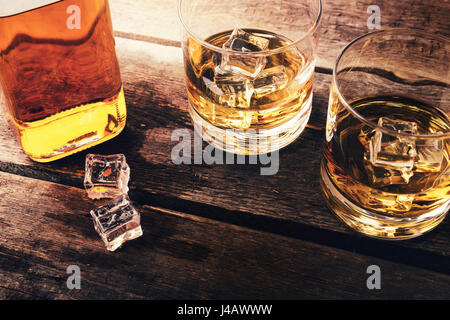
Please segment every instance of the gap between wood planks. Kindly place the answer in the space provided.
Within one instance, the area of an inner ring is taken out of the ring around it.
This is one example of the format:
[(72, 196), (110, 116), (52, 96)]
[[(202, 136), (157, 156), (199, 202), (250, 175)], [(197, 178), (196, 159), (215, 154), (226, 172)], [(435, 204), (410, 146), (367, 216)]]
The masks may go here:
[[(190, 219), (197, 217), (205, 218), (250, 229), (289, 237), (343, 250), (390, 261), (397, 263), (401, 263), (444, 274), (450, 275), (450, 259), (445, 255), (441, 255), (422, 249), (396, 245), (394, 241), (384, 241), (368, 238), (355, 233), (345, 233), (324, 229), (294, 221), (268, 216), (255, 214), (248, 212), (230, 210), (207, 204), (156, 194), (152, 194), (147, 191), (130, 187), (130, 198), (136, 203), (161, 213), (179, 216)], [(51, 171), (46, 171), (24, 165), (0, 162), (0, 171), (8, 173), (83, 189), (83, 177), (73, 176), (62, 173), (58, 173)], [(427, 234), (420, 237), (423, 241)]]

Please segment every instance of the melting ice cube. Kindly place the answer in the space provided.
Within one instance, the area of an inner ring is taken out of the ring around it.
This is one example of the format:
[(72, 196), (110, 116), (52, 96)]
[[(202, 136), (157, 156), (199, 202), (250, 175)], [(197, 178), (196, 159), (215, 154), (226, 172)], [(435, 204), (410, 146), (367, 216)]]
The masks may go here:
[[(373, 165), (396, 169), (399, 168), (407, 168), (412, 169), (416, 153), (415, 140), (405, 137), (399, 137), (383, 133), (377, 130), (370, 141), (370, 161)], [(417, 127), (416, 123), (412, 122), (392, 119), (384, 117), (379, 117), (378, 125), (384, 128), (392, 130), (399, 133), (404, 133), (413, 134), (417, 133)]]
[[(255, 35), (238, 28), (235, 28), (229, 38), (227, 42), (224, 43), (223, 48), (231, 48), (234, 50), (240, 50), (259, 51), (267, 49), (269, 45), (270, 40)], [(245, 47), (249, 47), (246, 50)]]
[(125, 156), (122, 154), (110, 155), (106, 156), (100, 155), (88, 154), (86, 157), (86, 162), (84, 184), (89, 197), (93, 199), (108, 198), (114, 198), (128, 192), (128, 183), (130, 175), (130, 169), (126, 162)]
[(224, 73), (217, 67), (214, 79), (214, 84), (209, 83), (209, 89), (218, 95), (218, 99), (220, 104), (225, 104), (231, 107), (236, 108), (250, 108), (251, 98), (254, 92), (254, 88), (252, 83), (249, 79), (238, 74), (228, 73)]
[(140, 214), (130, 203), (127, 195), (123, 195), (106, 205), (91, 211), (90, 213), (94, 221), (94, 227), (106, 245), (107, 250), (114, 251), (120, 247), (125, 242), (139, 237), (143, 234), (140, 222)]
[(430, 140), (420, 139), (416, 141), (416, 150), (417, 154), (416, 159), (414, 164), (416, 172), (440, 172), (443, 159), (443, 144), (441, 140)]
[(372, 185), (376, 187), (383, 187), (391, 185), (402, 184), (408, 184), (410, 179), (413, 175), (413, 170), (406, 168), (399, 168), (395, 169), (378, 166), (374, 166), (373, 164), (366, 160), (364, 163), (366, 171), (368, 175), (369, 180)]
[[(362, 131), (358, 138), (363, 145), (368, 151), (365, 156), (365, 166), (369, 179), (373, 185), (381, 187), (396, 184), (408, 184), (410, 179), (413, 175), (413, 168), (416, 155), (416, 149), (415, 140), (405, 137), (400, 137), (383, 133), (379, 130), (375, 129), (373, 133)], [(417, 125), (413, 122), (392, 119), (380, 116), (378, 124), (380, 126), (398, 133), (406, 133), (413, 134), (417, 133)]]
[(289, 83), (289, 77), (284, 66), (280, 65), (270, 68), (266, 69), (259, 73), (257, 77), (253, 82), (255, 96), (258, 98), (267, 95), (276, 91), (281, 90)]
[[(240, 56), (232, 53), (222, 54), (222, 60), (220, 65), (220, 69), (226, 72), (239, 73), (254, 78), (264, 69), (266, 62), (266, 57), (248, 56), (250, 55)], [(232, 33), (227, 41), (223, 44), (223, 48), (239, 52), (256, 52), (265, 50), (268, 48), (270, 40), (262, 37), (256, 36), (243, 30), (236, 28)]]
[(208, 69), (203, 73), (202, 78), (203, 83), (205, 87), (205, 88), (215, 95), (219, 97), (225, 95), (225, 92), (215, 83), (214, 79), (215, 77), (213, 69)]

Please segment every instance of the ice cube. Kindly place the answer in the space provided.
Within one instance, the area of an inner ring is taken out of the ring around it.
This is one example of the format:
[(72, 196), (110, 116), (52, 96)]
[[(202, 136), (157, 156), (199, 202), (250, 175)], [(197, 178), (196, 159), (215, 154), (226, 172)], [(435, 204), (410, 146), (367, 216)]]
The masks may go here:
[[(251, 56), (249, 55), (241, 56), (230, 53), (224, 53), (222, 56), (222, 60), (220, 65), (220, 69), (226, 72), (243, 74), (254, 79), (264, 68), (266, 63), (266, 57)], [(223, 49), (230, 49), (239, 52), (257, 52), (265, 50), (269, 47), (270, 40), (262, 37), (256, 36), (241, 29), (235, 28), (230, 37), (223, 45)]]
[(441, 140), (427, 140), (421, 139), (416, 141), (416, 152), (417, 154), (414, 165), (417, 172), (440, 172), (443, 159), (443, 144)]
[(289, 77), (284, 66), (280, 65), (270, 68), (266, 69), (259, 73), (257, 77), (253, 82), (254, 90), (255, 97), (259, 98), (279, 90), (282, 90), (289, 82)]
[(270, 40), (263, 37), (260, 37), (248, 32), (238, 28), (235, 28), (229, 38), (227, 42), (224, 43), (223, 48), (230, 48), (233, 50), (237, 50), (242, 51), (246, 50), (253, 51), (259, 51), (267, 49), (269, 45)]
[[(404, 168), (411, 170), (414, 164), (414, 160), (416, 156), (415, 140), (410, 138), (391, 135), (383, 133), (376, 129), (374, 134), (369, 143), (370, 155), (370, 161), (374, 166), (378, 166), (395, 169)], [(380, 117), (378, 123), (379, 126), (399, 133), (404, 133), (413, 134), (417, 133), (417, 126), (415, 122), (396, 120), (384, 117)]]
[(109, 251), (114, 251), (127, 241), (140, 237), (143, 233), (140, 223), (140, 214), (130, 203), (130, 201), (127, 195), (123, 195), (108, 204), (91, 211), (90, 213), (93, 219), (95, 229), (101, 237)]
[(126, 158), (123, 154), (109, 155), (100, 155), (88, 154), (86, 157), (86, 162), (84, 183), (88, 196), (93, 199), (108, 198), (114, 198), (119, 196), (128, 192), (128, 183), (130, 175), (130, 169), (126, 162)]
[(203, 85), (204, 83), (205, 88), (215, 95), (219, 97), (225, 95), (224, 91), (214, 82), (214, 71), (210, 77), (210, 72), (208, 72), (212, 69), (208, 69), (204, 74), (202, 77)]
[(218, 95), (218, 100), (220, 104), (224, 104), (234, 108), (249, 108), (250, 106), (252, 96), (254, 92), (254, 88), (252, 83), (249, 79), (238, 74), (228, 73), (224, 73), (217, 67), (214, 79), (214, 86), (211, 82), (206, 85), (210, 88), (209, 89)]
[(396, 168), (396, 169), (379, 166), (375, 166), (369, 161), (364, 161), (364, 166), (366, 170), (368, 177), (369, 181), (373, 187), (383, 187), (391, 185), (408, 184), (410, 179), (413, 175), (413, 170), (406, 168)]

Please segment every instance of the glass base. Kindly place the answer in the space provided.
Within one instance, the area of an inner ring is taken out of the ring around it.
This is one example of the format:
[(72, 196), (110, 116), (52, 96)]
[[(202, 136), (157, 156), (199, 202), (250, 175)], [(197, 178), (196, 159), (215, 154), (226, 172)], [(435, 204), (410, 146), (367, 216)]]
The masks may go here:
[(201, 136), (203, 140), (217, 148), (229, 153), (249, 155), (254, 155), (268, 153), (278, 150), (288, 145), (299, 137), (305, 128), (308, 122), (311, 113), (312, 101), (312, 93), (309, 98), (302, 107), (299, 113), (291, 119), (280, 125), (274, 128), (268, 129), (246, 129), (248, 130), (227, 129), (215, 126), (200, 116), (193, 106), (189, 102), (189, 110), (193, 123), (195, 131)]
[(359, 206), (345, 197), (336, 187), (330, 178), (322, 160), (321, 169), (321, 186), (325, 196), (327, 204), (332, 211), (345, 223), (353, 229), (366, 235), (377, 238), (395, 240), (400, 240), (413, 238), (433, 229), (445, 218), (446, 214), (450, 208), (450, 199), (442, 205), (428, 212), (418, 216), (405, 218), (383, 215), (379, 213), (371, 212)]

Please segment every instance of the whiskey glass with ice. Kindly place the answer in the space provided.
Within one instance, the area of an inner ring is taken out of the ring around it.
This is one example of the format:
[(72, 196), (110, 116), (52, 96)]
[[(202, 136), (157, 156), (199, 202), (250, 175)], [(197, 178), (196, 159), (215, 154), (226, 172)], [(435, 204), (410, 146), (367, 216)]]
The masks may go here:
[(438, 225), (444, 218), (450, 207), (450, 98), (449, 89), (450, 81), (449, 38), (416, 30), (402, 29), (391, 29), (373, 32), (357, 38), (344, 49), (336, 61), (333, 72), (321, 169), (321, 183), (328, 205), (337, 216), (352, 228), (370, 236), (387, 239), (405, 239), (418, 236)]
[(320, 0), (281, 0), (276, 2), (253, 0), (232, 0), (228, 1), (208, 0), (179, 0), (179, 14), (183, 27), (182, 43), (190, 114), (196, 131), (207, 142), (218, 148), (232, 153), (248, 155), (266, 153), (280, 149), (295, 140), (305, 128), (311, 112), (313, 79), (315, 63), (314, 54), (317, 42), (316, 30), (320, 20), (322, 7)]

